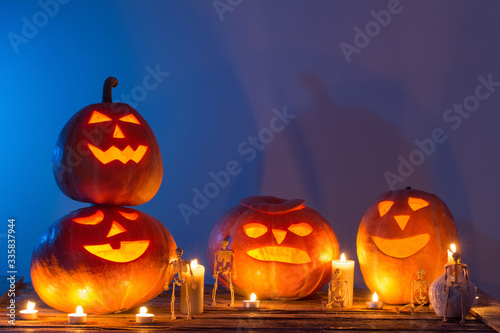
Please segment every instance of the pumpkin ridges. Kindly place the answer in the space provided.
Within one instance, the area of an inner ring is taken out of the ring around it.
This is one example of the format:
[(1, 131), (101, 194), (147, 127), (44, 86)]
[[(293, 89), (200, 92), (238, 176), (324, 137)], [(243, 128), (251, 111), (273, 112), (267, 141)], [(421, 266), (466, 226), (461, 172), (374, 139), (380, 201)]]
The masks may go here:
[[(159, 146), (154, 134), (145, 119), (133, 108), (126, 103), (111, 103), (111, 92), (113, 84), (118, 81), (110, 76), (105, 82), (103, 90), (103, 100), (107, 102), (88, 105), (72, 116), (63, 128), (57, 139), (53, 154), (53, 171), (56, 182), (64, 194), (75, 200), (97, 204), (120, 205), (132, 206), (142, 204), (148, 201), (158, 192), (163, 176), (163, 168)], [(144, 155), (139, 161), (128, 160), (118, 152), (125, 149), (128, 144), (134, 151), (138, 146), (143, 145), (147, 148)], [(108, 151), (110, 147), (115, 147), (112, 161), (107, 164), (102, 164), (89, 148), (89, 143), (102, 151)], [(90, 117), (96, 111), (106, 116), (109, 120), (89, 124)], [(113, 138), (113, 133), (118, 123), (125, 138)], [(140, 124), (121, 121), (122, 116), (133, 115)], [(114, 158), (122, 157), (125, 164)]]
[[(121, 312), (145, 302), (161, 293), (165, 284), (162, 280), (169, 262), (174, 256), (175, 242), (166, 228), (157, 220), (144, 213), (126, 207), (108, 207), (98, 206), (85, 208), (71, 213), (54, 223), (39, 240), (32, 255), (31, 275), (34, 287), (41, 299), (51, 306), (62, 311), (74, 311), (76, 304), (71, 303), (79, 301), (87, 313), (100, 313)], [(109, 238), (130, 239), (150, 235), (152, 247), (136, 260), (128, 263), (119, 263), (107, 262), (87, 252), (82, 248), (82, 242), (91, 238), (98, 238), (94, 242), (108, 242), (106, 235), (111, 225), (110, 219), (122, 216), (116, 211), (136, 212), (139, 217), (135, 220), (118, 220), (128, 231)], [(103, 210), (105, 218), (101, 223), (95, 226), (83, 225), (70, 221), (74, 217), (91, 215), (97, 210)], [(77, 297), (77, 290), (88, 289), (88, 301)], [(128, 287), (122, 282), (130, 281)], [(157, 275), (156, 279), (152, 281), (151, 277)], [(138, 229), (133, 229), (134, 224)]]
[[(220, 241), (230, 235), (231, 239), (228, 249), (233, 250), (235, 254), (236, 272), (239, 279), (233, 279), (235, 293), (247, 296), (253, 291), (259, 298), (296, 299), (304, 298), (315, 292), (329, 281), (331, 273), (331, 260), (338, 258), (338, 243), (335, 235), (330, 225), (320, 214), (305, 206), (298, 210), (289, 211), (281, 214), (270, 214), (241, 205), (232, 208), (224, 214), (214, 227), (210, 235), (208, 250), (208, 257), (211, 270), (213, 271), (214, 260), (213, 256), (217, 250), (221, 249)], [(290, 247), (305, 250), (313, 261), (309, 264), (292, 264), (273, 261), (268, 261), (264, 264), (259, 260), (250, 258), (246, 251), (253, 249), (259, 249), (267, 246), (274, 246), (279, 248)], [(243, 231), (243, 226), (249, 222), (265, 224), (268, 229), (264, 235), (255, 238), (250, 241)], [(288, 230), (289, 225), (299, 222), (306, 222), (312, 225), (314, 230), (310, 236), (301, 237)], [(285, 230), (287, 234), (281, 244), (277, 244), (271, 229)], [(219, 282), (227, 289), (228, 283), (224, 276), (220, 275)], [(321, 250), (314, 245), (325, 246), (326, 253)], [(308, 237), (317, 237), (317, 241), (313, 241)], [(325, 260), (321, 265), (317, 257)], [(242, 266), (244, 265), (245, 272), (240, 272)], [(266, 205), (258, 205), (262, 207)]]
[[(415, 272), (422, 267), (426, 272), (424, 279), (431, 281), (441, 274), (447, 259), (446, 250), (450, 243), (457, 241), (456, 227), (451, 213), (444, 203), (436, 196), (423, 191), (406, 189), (398, 191), (391, 191), (381, 194), (377, 200), (369, 207), (360, 224), (357, 239), (358, 258), (365, 282), (371, 291), (377, 291), (381, 300), (387, 303), (394, 304), (409, 303), (411, 283), (415, 278)], [(406, 258), (395, 258), (383, 253), (376, 245), (371, 236), (376, 235), (385, 235), (385, 237), (406, 237), (422, 233), (430, 233), (432, 239), (414, 254)], [(390, 221), (398, 214), (410, 214), (410, 219), (405, 230), (398, 230), (394, 223), (389, 225)], [(421, 198), (431, 204), (426, 207), (412, 212), (407, 203), (409, 197)], [(394, 205), (385, 216), (380, 217), (377, 207), (377, 203), (386, 200), (394, 201)]]

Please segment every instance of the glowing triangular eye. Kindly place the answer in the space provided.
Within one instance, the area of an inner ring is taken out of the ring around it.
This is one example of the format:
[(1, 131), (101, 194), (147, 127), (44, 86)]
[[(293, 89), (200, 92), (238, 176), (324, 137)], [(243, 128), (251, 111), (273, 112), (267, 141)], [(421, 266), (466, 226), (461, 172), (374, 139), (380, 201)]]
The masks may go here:
[(380, 215), (380, 217), (384, 216), (390, 209), (394, 203), (395, 202), (389, 201), (381, 201), (383, 202), (379, 202), (378, 206), (378, 210)]
[(243, 226), (243, 228), (246, 235), (252, 238), (256, 238), (261, 236), (265, 234), (266, 233), (268, 229), (265, 225), (258, 223), (249, 223)]
[(73, 221), (80, 224), (89, 225), (96, 225), (100, 223), (104, 218), (104, 215), (102, 211), (98, 210), (97, 212), (92, 215), (85, 217), (74, 218)]
[(288, 230), (295, 234), (299, 236), (306, 236), (310, 234), (313, 230), (313, 229), (309, 224), (305, 223), (300, 223), (296, 224), (293, 224), (288, 227)]
[(408, 203), (410, 207), (413, 211), (423, 208), (429, 205), (430, 204), (426, 201), (422, 199), (418, 198), (414, 198), (410, 197), (408, 200)]
[(97, 111), (93, 111), (93, 112), (88, 123), (88, 124), (104, 122), (109, 121), (113, 120), (112, 119), (105, 115)]
[(121, 121), (137, 124), (141, 124), (140, 123), (136, 117), (132, 114), (130, 114), (118, 119)]
[(138, 213), (136, 212), (129, 213), (120, 211), (118, 211), (122, 216), (129, 220), (136, 220), (138, 217)]

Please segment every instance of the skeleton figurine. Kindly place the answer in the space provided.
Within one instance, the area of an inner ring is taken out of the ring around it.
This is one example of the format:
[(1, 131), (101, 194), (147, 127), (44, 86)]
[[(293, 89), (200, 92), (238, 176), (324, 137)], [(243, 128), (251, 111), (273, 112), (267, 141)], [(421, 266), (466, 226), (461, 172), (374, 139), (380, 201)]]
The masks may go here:
[(328, 299), (330, 302), (329, 304), (325, 301), (322, 302), (324, 309), (328, 309), (332, 308), (334, 304), (338, 304), (342, 309), (346, 306), (350, 306), (352, 304), (349, 304), (350, 300), (348, 281), (339, 279), (342, 273), (338, 268), (334, 271), (335, 275), (335, 280), (332, 279), (329, 284), (328, 295)]
[[(228, 276), (229, 281), (229, 285), (231, 296), (231, 302), (229, 306), (234, 306), (234, 290), (232, 280), (237, 278), (236, 271), (236, 265), (234, 259), (234, 253), (232, 250), (228, 250), (227, 247), (229, 243), (228, 240), (223, 240), (222, 245), (223, 249), (219, 250), (215, 253), (214, 270), (213, 276), (215, 280), (214, 287), (212, 294), (212, 306), (216, 306), (216, 292), (218, 284), (218, 278), (220, 274)], [(233, 267), (233, 271), (231, 268), (231, 263)]]
[(430, 283), (422, 278), (425, 274), (425, 270), (419, 269), (416, 273), (417, 279), (412, 282), (411, 293), (411, 299), (410, 303), (406, 305), (401, 308), (395, 307), (396, 312), (400, 313), (399, 312), (405, 308), (409, 307), (412, 314), (419, 310), (426, 304), (429, 302), (428, 294), (429, 288)]
[[(170, 275), (172, 271), (178, 276), (173, 279), (172, 297), (171, 300), (171, 318), (172, 320), (176, 319), (174, 306), (175, 302), (175, 287), (176, 285), (182, 288), (185, 284), (186, 290), (186, 294), (187, 314), (186, 319), (191, 319), (191, 305), (189, 296), (187, 280), (186, 274), (188, 274), (188, 270), (191, 277), (191, 288), (195, 290), (197, 286), (194, 282), (194, 276), (190, 265), (188, 260), (182, 260), (181, 258), (184, 251), (178, 247), (175, 251), (177, 259), (170, 262), (167, 271), (167, 280)], [(169, 290), (168, 279), (164, 289)]]
[(461, 256), (459, 252), (454, 252), (452, 256), (455, 263), (453, 264), (449, 264), (445, 266), (445, 272), (443, 292), (446, 293), (446, 300), (444, 308), (444, 316), (443, 321), (446, 322), (447, 320), (447, 308), (450, 301), (450, 289), (456, 290), (460, 293), (461, 301), (461, 309), (462, 315), (460, 323), (465, 323), (465, 317), (464, 288), (465, 288), (467, 293), (470, 293), (469, 282), (469, 274), (467, 265), (458, 263)]

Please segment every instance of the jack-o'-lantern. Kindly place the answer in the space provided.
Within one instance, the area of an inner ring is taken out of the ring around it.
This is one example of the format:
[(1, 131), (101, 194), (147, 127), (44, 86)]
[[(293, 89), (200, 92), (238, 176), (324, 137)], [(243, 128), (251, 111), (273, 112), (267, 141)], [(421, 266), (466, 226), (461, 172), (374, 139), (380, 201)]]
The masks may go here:
[(35, 290), (41, 299), (50, 306), (65, 312), (73, 311), (80, 304), (87, 313), (101, 314), (108, 313), (118, 313), (139, 305), (159, 295), (167, 281), (166, 273), (169, 262), (175, 257), (176, 244), (168, 230), (158, 221), (149, 215), (133, 209), (122, 207), (94, 206), (72, 212), (53, 224), (40, 238), (32, 254), (31, 271), (32, 282)]
[(68, 121), (59, 135), (53, 153), (53, 168), (55, 179), (62, 192), (71, 198), (79, 201), (107, 205), (120, 205), (131, 206), (143, 204), (151, 199), (159, 189), (163, 174), (162, 162), (158, 143), (149, 125), (141, 115), (129, 105), (124, 103), (113, 103), (111, 97), (111, 91), (118, 81), (111, 77), (105, 80), (102, 103), (89, 105), (80, 110)]
[(447, 249), (451, 243), (457, 243), (457, 229), (452, 215), (445, 203), (436, 196), (423, 191), (407, 188), (402, 190), (390, 191), (382, 194), (364, 215), (359, 227), (357, 238), (357, 250), (360, 266), (365, 283), (372, 292), (376, 291), (382, 301), (391, 304), (398, 304), (409, 303), (411, 299), (411, 286), (416, 273), (420, 268), (426, 271), (425, 279), (431, 282), (443, 273), (444, 266), (447, 262)]
[[(331, 260), (338, 259), (339, 245), (334, 232), (330, 225), (319, 213), (304, 205), (304, 200), (287, 200), (269, 196), (255, 196), (241, 200), (241, 204), (229, 210), (214, 227), (210, 235), (207, 253), (211, 269), (213, 269), (215, 252), (222, 249), (222, 240), (229, 241), (228, 249), (234, 252), (232, 267), (232, 280), (235, 292), (240, 295), (249, 296), (253, 292), (261, 299), (301, 299), (313, 294), (327, 283), (331, 277)], [(219, 275), (219, 282), (228, 289), (228, 275)]]

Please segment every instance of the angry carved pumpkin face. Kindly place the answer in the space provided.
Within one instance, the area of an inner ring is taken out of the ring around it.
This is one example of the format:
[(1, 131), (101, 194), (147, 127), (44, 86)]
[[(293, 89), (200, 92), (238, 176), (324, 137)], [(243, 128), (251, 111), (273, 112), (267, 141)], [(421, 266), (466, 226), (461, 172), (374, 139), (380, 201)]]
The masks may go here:
[[(215, 252), (221, 249), (221, 242), (225, 239), (230, 240), (228, 248), (234, 251), (234, 270), (237, 277), (232, 279), (237, 294), (248, 296), (253, 292), (260, 298), (295, 299), (306, 297), (314, 293), (329, 281), (331, 273), (331, 260), (338, 258), (338, 243), (335, 235), (328, 222), (313, 210), (303, 205), (303, 200), (288, 200), (262, 196), (243, 199), (240, 205), (229, 211), (214, 228), (210, 237), (208, 250), (209, 260), (213, 264)], [(227, 281), (222, 281), (222, 285), (227, 285)]]
[(57, 184), (66, 195), (73, 199), (96, 204), (123, 205), (129, 206), (141, 204), (151, 199), (156, 193), (161, 183), (163, 172), (162, 162), (159, 147), (155, 137), (150, 127), (137, 111), (127, 104), (121, 103), (112, 103), (109, 95), (109, 102), (89, 105), (78, 112), (68, 121), (59, 135), (53, 154), (53, 170)]
[(95, 206), (78, 210), (67, 215), (52, 225), (40, 238), (32, 255), (31, 276), (35, 290), (42, 300), (52, 307), (65, 312), (73, 311), (80, 304), (87, 312), (96, 314), (121, 312), (145, 302), (161, 293), (166, 280), (165, 273), (169, 263), (175, 256), (176, 245), (170, 233), (160, 222), (148, 215), (133, 209), (122, 207)]
[(456, 227), (451, 213), (444, 203), (434, 195), (424, 192), (408, 188), (403, 190), (387, 192), (381, 195), (377, 202), (370, 207), (365, 214), (359, 228), (357, 240), (358, 257), (365, 282), (372, 292), (376, 291), (383, 302), (394, 304), (402, 304), (410, 301), (411, 284), (417, 271), (423, 269), (428, 272), (427, 277), (431, 281), (440, 275), (447, 260), (447, 254), (446, 250), (450, 244), (456, 241), (457, 235)]

